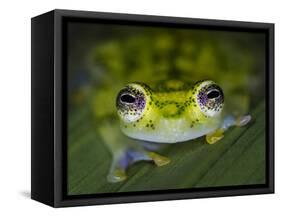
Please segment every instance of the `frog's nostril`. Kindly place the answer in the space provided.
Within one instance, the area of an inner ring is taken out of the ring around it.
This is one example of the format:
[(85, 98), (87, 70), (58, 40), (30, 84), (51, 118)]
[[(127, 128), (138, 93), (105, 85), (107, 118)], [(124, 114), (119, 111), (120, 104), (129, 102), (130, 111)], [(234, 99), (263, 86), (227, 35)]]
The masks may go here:
[(120, 99), (122, 102), (129, 103), (134, 103), (135, 101), (135, 97), (131, 96), (133, 95), (127, 94), (125, 94), (121, 96)]

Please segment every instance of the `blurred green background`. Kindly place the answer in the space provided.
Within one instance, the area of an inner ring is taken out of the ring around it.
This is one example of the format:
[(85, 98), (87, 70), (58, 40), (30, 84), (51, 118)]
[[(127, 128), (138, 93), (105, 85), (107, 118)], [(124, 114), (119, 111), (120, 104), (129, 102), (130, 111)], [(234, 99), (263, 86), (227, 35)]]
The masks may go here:
[[(202, 187), (244, 185), (265, 183), (265, 62), (265, 35), (260, 33), (168, 28), (82, 23), (68, 23), (67, 43), (68, 47), (67, 61), (68, 67), (68, 137), (67, 159), (68, 163), (67, 174), (68, 191), (69, 195), (115, 192), (140, 191)], [(111, 156), (97, 130), (104, 119), (116, 119), (115, 108), (115, 98), (117, 93), (126, 83), (136, 81), (148, 83), (164, 79), (179, 79), (194, 82), (204, 79), (211, 79), (217, 82), (223, 89), (225, 96), (225, 107), (226, 113), (240, 115), (248, 113), (252, 115), (253, 121), (248, 126), (241, 128), (232, 128), (226, 132), (225, 137), (215, 145), (207, 145), (204, 138), (194, 140), (175, 145), (166, 146), (159, 152), (173, 160), (170, 164), (162, 168), (158, 168), (154, 165), (146, 162), (141, 162), (134, 165), (128, 170), (128, 180), (117, 184), (107, 183), (106, 177), (111, 161)]]

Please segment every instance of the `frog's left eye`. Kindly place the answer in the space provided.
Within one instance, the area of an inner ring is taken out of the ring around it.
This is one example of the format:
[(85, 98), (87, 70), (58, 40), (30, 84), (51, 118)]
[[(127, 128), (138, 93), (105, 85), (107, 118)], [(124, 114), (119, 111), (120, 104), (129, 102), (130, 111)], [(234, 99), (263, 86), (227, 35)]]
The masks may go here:
[(145, 91), (138, 85), (136, 84), (130, 84), (132, 85), (128, 85), (119, 92), (116, 99), (116, 107), (120, 118), (126, 122), (133, 122), (141, 118), (143, 114), (143, 113), (146, 103)]
[(207, 98), (210, 99), (214, 99), (220, 97), (221, 93), (220, 90), (216, 89), (214, 89), (210, 91), (207, 93)]
[(206, 116), (213, 117), (217, 115), (222, 111), (224, 102), (224, 95), (222, 89), (215, 83), (211, 81), (204, 81), (206, 82), (202, 82), (198, 88), (197, 100), (198, 106), (199, 104), (200, 109)]

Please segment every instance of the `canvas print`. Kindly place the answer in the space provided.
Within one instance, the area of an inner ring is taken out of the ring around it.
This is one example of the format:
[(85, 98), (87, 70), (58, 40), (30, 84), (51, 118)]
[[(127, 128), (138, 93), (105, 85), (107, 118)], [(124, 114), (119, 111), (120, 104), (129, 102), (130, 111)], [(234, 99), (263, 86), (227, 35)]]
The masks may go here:
[(93, 22), (67, 22), (66, 35), (67, 61), (67, 195), (90, 195), (94, 194), (166, 190), (258, 185), (266, 183), (266, 144), (265, 103), (266, 35), (260, 32), (248, 31), (216, 30), (200, 28), (114, 24)]

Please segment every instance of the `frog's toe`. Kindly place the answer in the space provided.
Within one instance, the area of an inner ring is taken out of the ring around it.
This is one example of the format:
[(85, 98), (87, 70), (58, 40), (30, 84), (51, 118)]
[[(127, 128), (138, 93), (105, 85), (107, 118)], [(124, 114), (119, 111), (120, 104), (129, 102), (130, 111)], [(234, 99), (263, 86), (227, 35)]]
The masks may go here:
[(113, 170), (108, 174), (107, 178), (108, 182), (115, 183), (119, 182), (124, 181), (127, 177), (125, 170), (117, 168)]
[(237, 126), (241, 127), (247, 125), (251, 120), (251, 115), (247, 115), (243, 116), (237, 119), (236, 123), (236, 127)]
[(157, 166), (163, 166), (169, 164), (171, 160), (168, 158), (160, 155), (154, 152), (148, 152), (148, 156), (152, 159)]
[(206, 135), (206, 140), (209, 144), (213, 144), (220, 140), (224, 137), (224, 131), (223, 129), (220, 129), (216, 130), (216, 131)]

